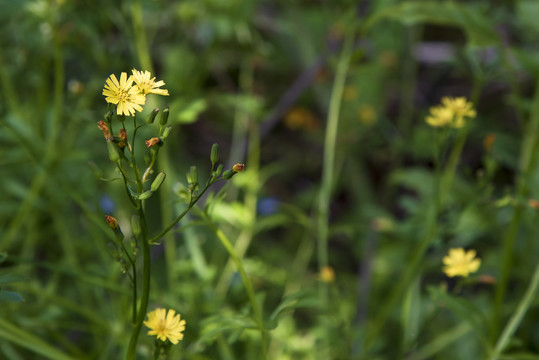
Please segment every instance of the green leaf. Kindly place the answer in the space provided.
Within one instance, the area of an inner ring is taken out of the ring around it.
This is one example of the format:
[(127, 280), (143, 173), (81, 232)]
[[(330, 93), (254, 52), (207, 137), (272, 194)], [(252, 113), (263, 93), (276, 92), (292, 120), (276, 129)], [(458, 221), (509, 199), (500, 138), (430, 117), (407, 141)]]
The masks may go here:
[(469, 5), (451, 2), (439, 2), (407, 1), (391, 7), (382, 9), (382, 10), (373, 14), (365, 24), (365, 29), (369, 29), (375, 24), (382, 20), (387, 19), (398, 21), (406, 25), (412, 25), (425, 23), (432, 24), (458, 27), (465, 33), (468, 39), (469, 45), (476, 46), (492, 46), (499, 43), (499, 39), (490, 21), (477, 9)]
[(3, 301), (14, 303), (19, 302), (25, 301), (23, 297), (17, 293), (10, 291), (1, 291), (0, 289), (0, 302)]
[(10, 283), (23, 281), (27, 278), (25, 276), (17, 274), (6, 274), (0, 276), (0, 285)]
[(234, 340), (243, 331), (247, 329), (257, 330), (259, 325), (249, 316), (230, 314), (223, 315), (222, 313), (205, 319), (202, 324), (201, 337), (197, 340), (202, 343), (209, 343), (215, 340), (220, 335), (226, 332), (232, 332)]
[(269, 317), (268, 322), (267, 329), (271, 330), (277, 326), (278, 319), (286, 312), (299, 308), (314, 308), (319, 306), (319, 302), (315, 293), (302, 291), (286, 296)]

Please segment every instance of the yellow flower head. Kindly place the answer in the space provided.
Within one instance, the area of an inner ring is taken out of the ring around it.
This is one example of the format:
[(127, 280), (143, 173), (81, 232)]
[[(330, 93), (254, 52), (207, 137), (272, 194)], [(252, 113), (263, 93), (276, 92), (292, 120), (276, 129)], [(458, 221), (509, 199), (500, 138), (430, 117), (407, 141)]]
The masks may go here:
[(442, 271), (448, 276), (451, 277), (458, 276), (467, 277), (471, 273), (476, 272), (479, 268), (481, 263), (481, 259), (474, 259), (476, 255), (476, 250), (470, 250), (466, 252), (463, 248), (455, 248), (449, 250), (449, 254), (443, 258), (443, 263), (445, 266)]
[(320, 269), (320, 273), (318, 274), (317, 279), (322, 282), (329, 283), (331, 283), (335, 281), (335, 273), (333, 268), (329, 266), (325, 266)]
[(155, 77), (151, 78), (151, 73), (148, 71), (144, 71), (144, 72), (133, 69), (132, 72), (132, 76), (141, 94), (147, 95), (148, 94), (154, 94), (166, 96), (169, 96), (168, 90), (164, 89), (160, 89), (158, 88), (166, 84), (162, 80), (155, 82)]
[(455, 128), (460, 128), (464, 126), (466, 118), (473, 118), (476, 116), (476, 112), (473, 108), (473, 104), (471, 102), (467, 102), (466, 98), (462, 97), (457, 98), (445, 97), (441, 100), (442, 104), (435, 107), (431, 107), (430, 111), (430, 115), (425, 118), (426, 122), (433, 127), (449, 126)]
[(426, 117), (426, 122), (430, 125), (434, 127), (442, 127), (451, 124), (453, 117), (453, 112), (449, 109), (442, 106), (430, 107), (430, 114), (432, 115)]
[(149, 330), (147, 335), (155, 335), (159, 340), (163, 341), (170, 340), (171, 343), (176, 344), (183, 339), (183, 332), (185, 329), (185, 320), (180, 320), (180, 314), (175, 315), (175, 311), (171, 309), (168, 310), (168, 315), (166, 309), (158, 308), (155, 310), (148, 313), (148, 321), (144, 321), (144, 325), (151, 329)]
[(122, 115), (131, 116), (135, 114), (135, 111), (142, 111), (143, 109), (141, 105), (145, 105), (145, 95), (140, 93), (139, 89), (133, 85), (133, 79), (130, 75), (129, 79), (126, 73), (122, 71), (119, 83), (114, 73), (107, 79), (102, 93), (106, 98), (107, 102), (117, 105), (117, 114)]

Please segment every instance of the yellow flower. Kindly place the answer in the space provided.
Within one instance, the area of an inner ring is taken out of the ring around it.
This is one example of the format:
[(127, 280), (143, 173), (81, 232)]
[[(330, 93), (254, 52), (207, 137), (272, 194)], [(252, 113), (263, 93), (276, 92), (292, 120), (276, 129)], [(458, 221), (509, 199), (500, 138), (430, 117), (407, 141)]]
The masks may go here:
[(443, 258), (443, 263), (445, 266), (442, 271), (449, 277), (460, 276), (467, 277), (471, 273), (475, 272), (479, 269), (481, 261), (480, 259), (474, 259), (476, 255), (476, 250), (470, 250), (466, 252), (463, 248), (455, 248), (449, 250), (449, 254)]
[(456, 118), (455, 121), (456, 123), (463, 122), (463, 118), (466, 117), (472, 118), (476, 117), (476, 112), (473, 108), (473, 104), (471, 102), (467, 102), (466, 98), (464, 97), (453, 98), (449, 97), (442, 98), (442, 102), (445, 106), (453, 111)]
[(183, 339), (183, 332), (185, 328), (185, 320), (180, 320), (180, 314), (175, 315), (175, 311), (171, 309), (168, 310), (168, 315), (166, 309), (158, 308), (155, 310), (148, 313), (148, 321), (144, 321), (144, 325), (151, 329), (148, 333), (148, 335), (155, 335), (159, 340), (163, 341), (170, 340), (171, 343), (176, 344)]
[(451, 124), (453, 117), (453, 112), (449, 109), (442, 106), (430, 107), (430, 114), (432, 115), (426, 117), (426, 122), (430, 125), (434, 127), (440, 127), (445, 126)]
[(106, 98), (107, 103), (117, 104), (117, 114), (131, 116), (137, 111), (142, 111), (143, 109), (141, 105), (145, 105), (145, 95), (140, 93), (139, 89), (133, 85), (132, 87), (133, 81), (132, 77), (127, 78), (127, 73), (123, 72), (122, 71), (119, 82), (113, 73), (106, 81), (106, 83), (102, 93)]
[(335, 273), (333, 268), (329, 266), (325, 266), (320, 269), (320, 273), (318, 274), (317, 279), (322, 282), (329, 283), (331, 283), (335, 281)]
[(473, 118), (476, 116), (476, 112), (473, 108), (473, 104), (467, 101), (465, 97), (451, 98), (453, 97), (443, 97), (441, 101), (442, 105), (430, 108), (430, 115), (425, 118), (426, 122), (433, 127), (449, 126), (455, 128), (460, 128), (464, 126), (466, 118)]
[(144, 72), (133, 69), (132, 72), (132, 76), (141, 94), (147, 95), (148, 94), (154, 94), (166, 96), (169, 96), (168, 90), (164, 89), (158, 89), (165, 84), (165, 82), (161, 80), (155, 83), (155, 77), (151, 78), (151, 73), (148, 71), (144, 71)]

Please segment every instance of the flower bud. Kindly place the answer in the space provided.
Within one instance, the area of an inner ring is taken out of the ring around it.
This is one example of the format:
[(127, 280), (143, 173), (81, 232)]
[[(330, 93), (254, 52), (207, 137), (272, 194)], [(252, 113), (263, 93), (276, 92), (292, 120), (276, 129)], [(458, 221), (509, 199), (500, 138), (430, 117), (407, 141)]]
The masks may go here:
[(120, 160), (120, 155), (118, 151), (117, 147), (112, 140), (108, 141), (107, 142), (107, 149), (108, 147), (109, 158), (112, 162), (116, 162)]
[(237, 173), (235, 172), (231, 169), (224, 171), (222, 178), (223, 176), (223, 179), (228, 180)]
[(196, 166), (191, 166), (190, 169), (190, 173), (188, 177), (189, 183), (193, 184), (197, 184), (198, 182), (198, 172)]
[(215, 177), (220, 175), (224, 168), (223, 164), (219, 164), (217, 168), (213, 173), (213, 177), (214, 175)]
[(131, 226), (132, 232), (134, 235), (138, 235), (141, 233), (140, 220), (138, 216), (137, 215), (133, 215), (131, 218)]
[(145, 120), (146, 124), (150, 124), (153, 123), (159, 111), (159, 108), (155, 108), (146, 116)]
[(164, 130), (162, 135), (162, 139), (164, 140), (168, 137), (172, 130), (172, 126), (167, 126)]
[(145, 192), (140, 194), (134, 194), (133, 196), (135, 200), (145, 200), (149, 198), (153, 193), (153, 191), (151, 190), (149, 190)]
[(169, 106), (165, 107), (160, 116), (159, 120), (159, 124), (162, 126), (166, 125), (168, 120), (169, 112)]
[(160, 138), (154, 137), (150, 139), (145, 141), (147, 148), (154, 147), (152, 146), (158, 145), (162, 145), (162, 140)]
[(243, 164), (238, 163), (236, 164), (232, 167), (232, 170), (236, 173), (238, 173), (244, 171), (245, 167), (245, 165)]
[(150, 188), (152, 192), (156, 192), (159, 188), (165, 179), (166, 175), (164, 172), (160, 172), (156, 177), (152, 183)]
[(211, 150), (211, 154), (210, 158), (212, 165), (218, 162), (219, 160), (219, 145), (216, 143), (215, 142), (212, 146)]
[(122, 232), (117, 220), (113, 217), (109, 215), (105, 215), (105, 219), (110, 228), (113, 230), (116, 236), (116, 239), (120, 242), (124, 240), (124, 236), (123, 232)]

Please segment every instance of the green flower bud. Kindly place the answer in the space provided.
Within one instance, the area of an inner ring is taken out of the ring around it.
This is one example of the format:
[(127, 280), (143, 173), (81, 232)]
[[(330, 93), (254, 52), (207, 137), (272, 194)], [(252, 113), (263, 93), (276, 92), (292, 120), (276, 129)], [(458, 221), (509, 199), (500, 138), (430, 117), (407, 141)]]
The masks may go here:
[(219, 160), (219, 145), (216, 143), (215, 142), (212, 146), (210, 159), (212, 164), (212, 165), (218, 162)]
[(162, 135), (162, 139), (164, 140), (168, 137), (172, 130), (172, 126), (167, 126), (164, 130)]
[(133, 215), (131, 218), (131, 228), (134, 235), (139, 235), (141, 232), (140, 224), (140, 220), (138, 216), (137, 215)]
[(155, 108), (146, 116), (145, 120), (146, 124), (150, 124), (153, 123), (159, 111), (159, 108)]
[(137, 194), (133, 195), (133, 196), (135, 200), (145, 200), (149, 198), (153, 193), (153, 191), (149, 190), (141, 194)]
[(117, 146), (113, 141), (107, 141), (107, 146), (109, 155), (109, 159), (113, 162), (116, 162), (120, 160), (120, 155), (118, 151)]
[(159, 124), (162, 126), (166, 125), (168, 120), (169, 112), (169, 106), (165, 107), (161, 114), (160, 118), (159, 119)]
[(236, 173), (237, 172), (235, 172), (231, 169), (224, 171), (222, 178), (223, 176), (223, 179), (228, 180), (232, 178)]
[(218, 166), (214, 173), (215, 176), (219, 176), (223, 170), (224, 168), (223, 164), (222, 164), (218, 165)]
[(198, 174), (196, 166), (191, 166), (190, 171), (190, 173), (188, 177), (189, 183), (193, 184), (197, 184), (198, 182)]
[(165, 179), (166, 175), (164, 172), (160, 172), (156, 177), (152, 183), (151, 186), (151, 190), (152, 192), (156, 192), (159, 188)]

